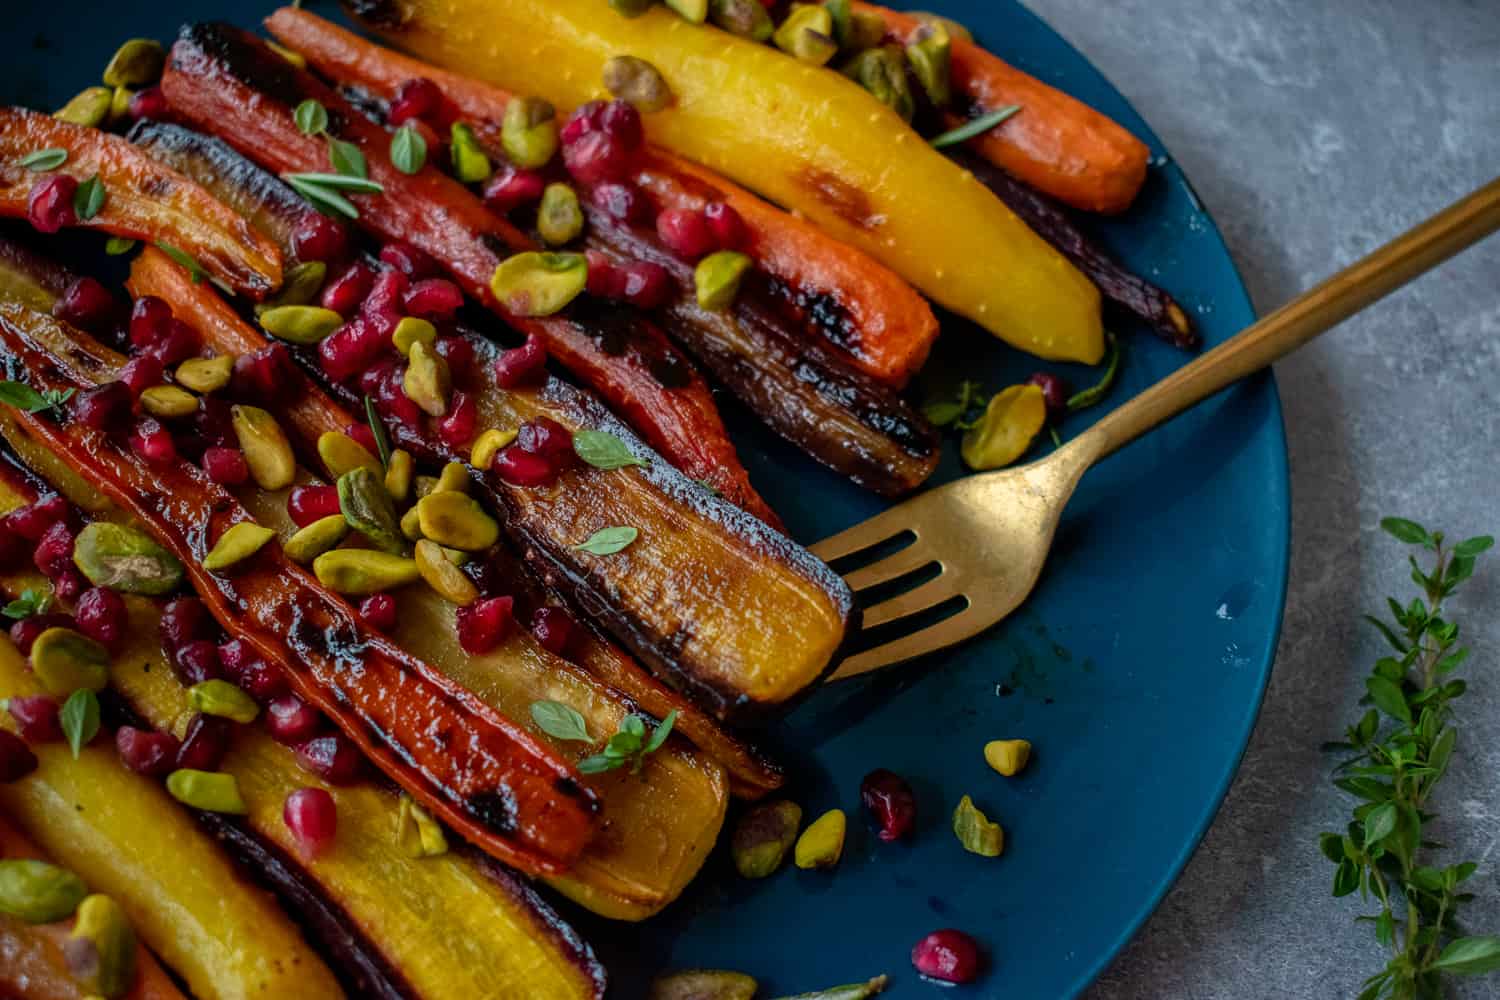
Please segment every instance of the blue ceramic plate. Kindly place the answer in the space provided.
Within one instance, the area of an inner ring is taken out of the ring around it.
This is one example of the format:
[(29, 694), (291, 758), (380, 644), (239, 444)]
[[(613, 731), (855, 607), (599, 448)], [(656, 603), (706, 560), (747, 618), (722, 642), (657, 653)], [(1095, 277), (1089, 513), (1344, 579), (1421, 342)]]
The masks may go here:
[[(786, 870), (763, 882), (738, 881), (720, 850), (681, 903), (642, 927), (619, 929), (569, 913), (607, 961), (619, 996), (638, 996), (651, 972), (670, 965), (751, 971), (771, 997), (891, 973), (893, 999), (934, 995), (909, 967), (908, 950), (926, 932), (948, 925), (972, 932), (989, 949), (989, 970), (965, 996), (1027, 999), (1073, 997), (1096, 976), (1156, 905), (1200, 839), (1233, 775), (1257, 713), (1278, 635), (1287, 569), (1288, 482), (1281, 416), (1273, 382), (1267, 375), (1240, 385), (1130, 447), (1088, 475), (1062, 523), (1050, 564), (1028, 605), (980, 639), (924, 662), (820, 691), (771, 734), (793, 776), (790, 793), (812, 817), (838, 806), (855, 818), (843, 863), (832, 875)], [(1157, 159), (1143, 196), (1127, 217), (1100, 227), (1101, 235), (1130, 265), (1171, 289), (1198, 320), (1210, 344), (1222, 341), (1254, 319), (1246, 293), (1215, 226), (1144, 121), (1083, 57), (1019, 4), (1005, 0), (924, 0), (924, 4), (961, 20), (1001, 56), (1108, 113), (1150, 144)], [(9, 54), (0, 70), (0, 100), (54, 107), (97, 76), (120, 39), (139, 35), (169, 38), (183, 19), (218, 17), (249, 25), (271, 5), (237, 0), (54, 0), (9, 11)], [(755, 482), (799, 539), (814, 540), (871, 515), (882, 505), (769, 436), (742, 412), (725, 409)], [(981, 377), (990, 391), (1025, 378), (1039, 364), (950, 318), (921, 388), (936, 391), (964, 377)], [(876, 766), (909, 776), (920, 800), (920, 824), (909, 844), (880, 844), (859, 820), (858, 782)], [(949, 829), (950, 811), (965, 792), (1007, 829), (1005, 856), (985, 860), (963, 852)], [(1145, 333), (1125, 328), (1128, 358), (1113, 400), (1125, 399), (1183, 362), (1184, 356)], [(1037, 747), (1032, 764), (1020, 779), (1000, 779), (981, 759), (984, 742), (1024, 736)], [(952, 446), (936, 482), (960, 474)], [(1064, 373), (1078, 386), (1094, 377), (1081, 368)], [(1070, 418), (1063, 432), (1076, 434), (1091, 417)]]

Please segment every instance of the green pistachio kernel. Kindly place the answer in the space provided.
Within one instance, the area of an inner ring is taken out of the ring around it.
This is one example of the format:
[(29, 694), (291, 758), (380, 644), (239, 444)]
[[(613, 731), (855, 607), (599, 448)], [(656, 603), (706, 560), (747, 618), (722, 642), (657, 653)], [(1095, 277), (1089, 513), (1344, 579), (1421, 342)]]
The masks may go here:
[(259, 713), (259, 705), (246, 692), (230, 682), (222, 679), (210, 679), (193, 685), (188, 692), (189, 704), (195, 710), (204, 714), (225, 718), (244, 724), (252, 723)]
[(881, 45), (885, 37), (887, 28), (884, 19), (878, 14), (871, 11), (852, 10), (846, 36), (839, 42), (844, 51), (857, 52)]
[(397, 821), (397, 843), (403, 853), (412, 858), (419, 858), (441, 856), (447, 852), (448, 846), (442, 827), (426, 810), (403, 792), (399, 801)]
[(256, 553), (276, 535), (274, 530), (249, 521), (242, 521), (233, 525), (224, 532), (202, 561), (203, 568), (211, 572), (218, 572), (236, 565)]
[(136, 93), (133, 89), (123, 86), (117, 86), (113, 88), (108, 120), (112, 124), (117, 124), (126, 121), (129, 116), (129, 106)]
[(31, 924), (53, 923), (71, 916), (88, 893), (83, 881), (67, 870), (39, 859), (0, 859), (0, 914)]
[(44, 631), (35, 639), (30, 654), (34, 673), (47, 693), (58, 698), (64, 698), (81, 689), (99, 692), (108, 685), (110, 660), (108, 651), (102, 644), (69, 628), (53, 627)]
[(416, 500), (438, 490), (439, 477), (424, 475), (416, 475), (413, 479), (413, 490)]
[(472, 480), (467, 469), (463, 463), (455, 461), (445, 464), (440, 475), (429, 492), (433, 493), (449, 491), (467, 493), (472, 484)]
[(736, 868), (744, 878), (763, 878), (772, 874), (780, 867), (797, 836), (802, 814), (801, 808), (793, 802), (780, 800), (761, 804), (752, 808), (742, 817), (731, 838), (731, 852)]
[(841, 857), (845, 841), (847, 821), (844, 812), (835, 808), (824, 814), (806, 828), (796, 842), (794, 850), (794, 862), (799, 869), (829, 869), (837, 865)]
[(199, 393), (210, 393), (226, 387), (231, 380), (235, 357), (227, 354), (208, 358), (195, 358), (182, 362), (176, 370), (175, 377), (178, 384)]
[(184, 568), (175, 556), (139, 530), (110, 522), (94, 521), (85, 526), (74, 540), (73, 562), (93, 585), (127, 593), (160, 597), (174, 590), (182, 583)]
[(470, 463), (474, 468), (483, 472), (490, 468), (501, 449), (512, 443), (519, 436), (516, 429), (500, 429), (490, 428), (481, 433), (475, 440), (471, 448)]
[(307, 69), (307, 59), (301, 53), (283, 46), (271, 40), (265, 40), (264, 44), (289, 64), (298, 69)]
[(411, 345), (408, 355), (408, 362), (402, 385), (404, 394), (424, 412), (432, 416), (440, 417), (447, 411), (452, 388), (451, 372), (446, 360), (430, 345), (419, 340)]
[(326, 552), (313, 559), (313, 570), (321, 584), (338, 593), (350, 596), (364, 596), (389, 590), (408, 584), (419, 578), (416, 562), (412, 559), (373, 550), (342, 548)]
[(761, 0), (710, 0), (709, 17), (712, 23), (731, 34), (763, 43), (771, 39), (775, 29), (774, 23)]
[(416, 542), (422, 538), (418, 508), (414, 505), (401, 516), (400, 525), (401, 532), (409, 541)]
[(276, 296), (254, 306), (254, 312), (259, 317), (276, 308), (287, 306), (304, 306), (316, 301), (327, 276), (327, 266), (325, 262), (315, 260), (299, 262), (290, 266), (285, 270), (283, 284)]
[(536, 226), (543, 241), (550, 246), (559, 246), (576, 238), (584, 229), (584, 217), (576, 194), (570, 185), (560, 182), (554, 182), (547, 185), (538, 208)]
[(828, 62), (839, 49), (833, 35), (833, 20), (829, 10), (822, 6), (808, 5), (794, 8), (772, 36), (776, 46), (801, 61), (816, 65), (822, 65)]
[(365, 468), (378, 474), (382, 471), (379, 459), (351, 436), (339, 431), (327, 431), (320, 435), (317, 444), (319, 456), (330, 479), (337, 480), (352, 469)]
[(84, 127), (95, 128), (103, 124), (109, 116), (113, 101), (113, 89), (106, 87), (88, 87), (70, 100), (60, 109), (54, 113), (54, 117), (60, 120)]
[(197, 411), (197, 398), (192, 394), (176, 386), (163, 384), (149, 387), (142, 391), (139, 398), (142, 408), (150, 415), (163, 419), (177, 419), (191, 415)]
[(611, 8), (623, 16), (629, 18), (637, 17), (643, 14), (655, 4), (655, 0), (609, 0)]
[(947, 107), (952, 101), (951, 72), (951, 39), (947, 29), (940, 24), (928, 23), (919, 28), (905, 47), (906, 58), (932, 104), (939, 108)]
[(889, 984), (889, 977), (883, 974), (863, 982), (847, 984), (781, 998), (778, 1000), (869, 1000), (883, 992)]
[(555, 109), (548, 101), (533, 97), (513, 97), (506, 106), (502, 122), (501, 143), (507, 158), (516, 166), (529, 169), (537, 169), (546, 165), (557, 151), (559, 140)]
[(664, 0), (665, 5), (687, 21), (697, 24), (703, 24), (707, 17), (709, 0)]
[(400, 504), (405, 502), (411, 493), (414, 465), (412, 455), (403, 449), (395, 449), (390, 455), (384, 478), (384, 484), (387, 492), (395, 503)]
[(254, 480), (262, 490), (278, 490), (290, 485), (295, 477), (296, 465), (292, 448), (284, 432), (273, 415), (261, 408), (248, 405), (236, 405), (231, 408), (231, 423)]
[(64, 950), (69, 969), (85, 988), (97, 995), (113, 1000), (128, 993), (134, 981), (137, 942), (133, 928), (123, 909), (109, 896), (95, 894), (85, 897), (77, 908), (75, 922)]
[(103, 72), (103, 83), (111, 87), (142, 87), (156, 82), (162, 74), (165, 63), (166, 51), (160, 43), (152, 39), (134, 38), (122, 44), (113, 56)]
[(906, 78), (904, 55), (899, 47), (885, 46), (863, 50), (856, 55), (842, 68), (843, 73), (852, 78), (882, 103), (890, 107), (906, 121), (910, 121), (915, 112), (915, 103)]
[(350, 528), (342, 514), (325, 516), (310, 523), (300, 529), (283, 543), (283, 553), (291, 560), (301, 565), (305, 565), (324, 553), (338, 546), (348, 535)]
[(1004, 851), (1004, 832), (999, 824), (991, 821), (976, 807), (968, 795), (964, 795), (955, 810), (952, 821), (954, 833), (966, 851), (986, 857), (997, 857)]
[(995, 469), (1010, 464), (1022, 456), (1046, 424), (1045, 396), (1039, 386), (1029, 384), (1010, 386), (993, 396), (978, 423), (966, 431), (961, 441), (960, 454), (966, 464), (977, 470)]
[(419, 500), (415, 507), (422, 536), (450, 548), (472, 552), (488, 549), (498, 541), (499, 525), (474, 499), (463, 493), (445, 490)]
[(940, 26), (945, 29), (951, 38), (961, 40), (969, 43), (973, 43), (973, 36), (969, 29), (960, 22), (937, 14), (925, 11), (911, 11), (908, 16), (925, 24), (932, 24)]
[(582, 254), (527, 251), (511, 256), (498, 266), (489, 283), (492, 293), (503, 308), (514, 315), (532, 317), (553, 315), (564, 308), (586, 288), (588, 276), (588, 262)]
[(436, 341), (436, 328), (430, 321), (414, 317), (403, 317), (398, 323), (392, 335), (392, 343), (403, 356), (408, 356), (413, 344), (420, 341), (430, 346)]
[(316, 345), (344, 324), (342, 316), (335, 311), (317, 306), (303, 305), (283, 305), (266, 310), (259, 315), (260, 325), (269, 333), (282, 340), (299, 345)]
[(418, 572), (424, 581), (442, 597), (460, 606), (470, 604), (479, 597), (478, 590), (472, 581), (448, 559), (442, 547), (433, 541), (424, 538), (415, 542), (415, 560)]
[[(627, 101), (644, 113), (659, 111), (672, 104), (673, 95), (671, 89), (658, 69), (648, 61), (629, 55), (620, 55), (607, 60), (603, 70), (602, 81), (606, 89), (615, 97)], [(769, 26), (769, 18), (759, 0), (716, 0), (720, 3), (739, 3), (758, 10)]]
[(647, 1000), (752, 1000), (758, 988), (758, 982), (751, 977), (737, 972), (718, 970), (689, 970), (660, 975), (651, 984)]
[(352, 529), (361, 533), (377, 548), (386, 553), (397, 555), (404, 553), (406, 547), (400, 531), (399, 520), (392, 501), (381, 478), (369, 468), (360, 467), (350, 470), (339, 477), (337, 484), (341, 513)]
[(730, 307), (736, 297), (743, 277), (753, 264), (746, 254), (727, 250), (714, 252), (701, 260), (695, 268), (694, 277), (697, 301), (702, 308), (712, 311), (721, 311)]
[(242, 815), (248, 812), (233, 774), (219, 772), (212, 772), (192, 769), (179, 769), (172, 772), (166, 779), (167, 790), (174, 798), (192, 808), (206, 811)]
[(450, 128), (450, 157), (455, 177), (464, 183), (478, 183), (487, 179), (493, 170), (491, 164), (471, 127), (463, 123), (455, 122)]

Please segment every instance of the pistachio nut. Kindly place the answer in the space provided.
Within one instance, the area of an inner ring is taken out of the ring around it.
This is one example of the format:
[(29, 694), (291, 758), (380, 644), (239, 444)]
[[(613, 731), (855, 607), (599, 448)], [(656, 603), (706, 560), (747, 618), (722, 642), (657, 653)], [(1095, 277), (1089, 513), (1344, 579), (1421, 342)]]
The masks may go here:
[(481, 433), (475, 441), (471, 449), (470, 464), (475, 468), (482, 471), (489, 469), (500, 450), (513, 442), (519, 434), (516, 429), (501, 430), (490, 428)]
[(584, 229), (584, 218), (577, 195), (571, 186), (562, 182), (553, 182), (546, 186), (537, 212), (536, 227), (543, 241), (550, 246), (559, 246), (576, 238)]
[(722, 250), (713, 253), (702, 259), (695, 268), (694, 277), (697, 301), (700, 307), (712, 311), (726, 310), (734, 302), (744, 275), (753, 263), (748, 256), (736, 251)]
[(384, 484), (387, 492), (395, 503), (404, 503), (410, 495), (413, 477), (414, 463), (411, 454), (403, 449), (395, 449), (390, 454), (384, 478)]
[(537, 317), (555, 314), (564, 308), (586, 288), (588, 276), (588, 262), (582, 254), (528, 251), (511, 256), (498, 266), (490, 282), (490, 289), (498, 303), (507, 311), (518, 316)]
[(319, 456), (329, 477), (336, 481), (347, 472), (357, 468), (366, 468), (378, 474), (382, 471), (378, 458), (351, 436), (339, 431), (327, 431), (320, 435), (317, 444)]
[(176, 799), (191, 808), (213, 812), (243, 815), (247, 813), (248, 809), (242, 798), (236, 779), (233, 774), (190, 769), (177, 769), (166, 778), (167, 791)]
[(341, 513), (351, 529), (359, 532), (377, 548), (386, 553), (399, 555), (405, 552), (405, 543), (400, 531), (399, 522), (394, 505), (380, 477), (369, 468), (359, 467), (350, 470), (339, 477), (337, 485)]
[(285, 434), (273, 415), (261, 408), (248, 405), (236, 405), (231, 408), (231, 422), (240, 446), (256, 484), (263, 490), (278, 490), (290, 485), (295, 477), (296, 465), (291, 446)]
[(732, 34), (758, 42), (767, 42), (773, 37), (775, 26), (765, 4), (757, 0), (709, 0), (709, 18), (715, 25)]
[(1028, 741), (1020, 739), (996, 740), (988, 742), (985, 746), (983, 752), (986, 761), (992, 769), (1004, 776), (1010, 777), (1015, 775), (1025, 768), (1029, 760), (1031, 745)]
[[(652, 63), (634, 56), (623, 55), (610, 58), (604, 66), (602, 80), (606, 89), (615, 97), (629, 102), (642, 112), (648, 113), (662, 110), (672, 103), (673, 94), (662, 74)], [(758, 11), (761, 22), (769, 30), (771, 20), (759, 0), (714, 0), (714, 8), (739, 8)]]
[(439, 478), (426, 475), (416, 475), (413, 480), (413, 486), (414, 496), (418, 499), (438, 490)]
[(263, 329), (281, 340), (300, 345), (316, 345), (344, 324), (343, 318), (338, 312), (318, 306), (306, 305), (281, 305), (266, 310), (257, 317)]
[(889, 984), (889, 976), (882, 974), (862, 982), (841, 985), (817, 990), (792, 996), (779, 998), (779, 1000), (870, 1000), (883, 992)]
[(403, 356), (407, 356), (413, 344), (419, 341), (431, 346), (436, 341), (436, 328), (431, 322), (415, 317), (403, 317), (398, 323), (392, 335), (392, 343)]
[(946, 28), (941, 23), (926, 23), (915, 32), (905, 47), (906, 59), (933, 106), (940, 108), (948, 107), (952, 100), (951, 71), (951, 38)]
[(108, 895), (94, 894), (86, 897), (77, 908), (75, 922), (63, 952), (74, 977), (87, 989), (110, 1000), (127, 995), (134, 981), (137, 940), (133, 928), (123, 909)]
[(79, 126), (94, 128), (103, 124), (109, 116), (113, 101), (113, 89), (106, 87), (88, 87), (68, 101), (63, 107), (54, 113), (55, 118)]
[(841, 857), (845, 839), (847, 822), (845, 814), (841, 810), (833, 809), (821, 816), (806, 828), (796, 842), (794, 850), (794, 862), (799, 869), (828, 869), (837, 865)]
[(933, 24), (943, 27), (952, 39), (957, 39), (970, 43), (974, 42), (972, 34), (966, 26), (955, 20), (933, 13), (925, 11), (910, 11), (908, 16), (925, 24)]
[(976, 807), (968, 795), (964, 795), (955, 810), (952, 821), (954, 832), (963, 847), (970, 852), (987, 857), (997, 857), (1003, 852), (1004, 842), (1003, 830), (999, 824), (991, 821)]
[(325, 516), (310, 523), (300, 529), (283, 543), (283, 553), (294, 562), (305, 565), (324, 553), (338, 546), (349, 533), (349, 524), (341, 514)]
[(219, 538), (213, 547), (205, 556), (202, 562), (203, 568), (211, 572), (218, 572), (233, 566), (252, 556), (275, 536), (275, 531), (251, 521), (243, 521), (230, 526)]
[(458, 492), (467, 493), (473, 483), (468, 470), (463, 463), (453, 461), (445, 465), (431, 492)]
[(441, 547), (444, 556), (450, 563), (456, 567), (461, 567), (468, 563), (471, 559), (471, 555), (461, 550), (445, 547)]
[(270, 40), (266, 40), (264, 44), (289, 64), (298, 69), (307, 69), (307, 59), (300, 53)]
[(961, 442), (960, 454), (965, 463), (975, 470), (995, 469), (1010, 464), (1023, 455), (1046, 423), (1046, 405), (1043, 390), (1036, 384), (1010, 386), (994, 396), (976, 425), (965, 432)]
[(499, 525), (475, 500), (466, 494), (454, 491), (445, 491), (431, 494), (416, 503), (421, 535), (444, 546), (464, 551), (482, 551), (494, 545), (499, 538)]
[(446, 558), (442, 547), (435, 542), (424, 538), (415, 543), (415, 562), (420, 575), (439, 595), (457, 605), (467, 605), (478, 598), (478, 590), (470, 579)]
[(780, 867), (796, 838), (801, 819), (802, 811), (798, 805), (785, 799), (755, 805), (742, 817), (731, 838), (731, 852), (736, 868), (744, 878), (763, 878), (772, 874)]
[(182, 362), (175, 371), (175, 378), (178, 384), (199, 393), (210, 393), (223, 388), (230, 383), (236, 357), (227, 354), (208, 358), (196, 358)]
[(12, 858), (0, 860), (0, 914), (31, 924), (53, 923), (71, 916), (88, 893), (83, 881), (68, 870), (41, 860)]
[(513, 97), (506, 106), (502, 121), (501, 140), (503, 150), (511, 163), (520, 168), (537, 169), (546, 165), (557, 151), (559, 139), (555, 108), (548, 102), (536, 97)]
[(822, 65), (828, 62), (838, 50), (838, 45), (833, 36), (833, 20), (828, 8), (812, 4), (794, 8), (772, 35), (776, 46), (801, 61), (815, 65)]
[(890, 107), (908, 123), (915, 113), (915, 103), (906, 76), (903, 53), (899, 47), (882, 46), (863, 50), (856, 54), (842, 69), (843, 73), (853, 79), (882, 103)]
[(709, 0), (664, 0), (665, 5), (685, 20), (697, 24), (702, 24), (706, 20)]
[(450, 155), (455, 177), (464, 183), (477, 183), (486, 180), (492, 171), (490, 160), (483, 150), (472, 128), (465, 124), (456, 121), (450, 128)]
[(151, 415), (163, 419), (176, 419), (192, 415), (197, 411), (197, 397), (181, 388), (173, 385), (162, 384), (146, 388), (141, 392), (139, 399), (143, 409)]
[(418, 508), (414, 505), (401, 516), (400, 525), (402, 533), (408, 540), (414, 542), (422, 538)]
[(350, 596), (364, 596), (396, 588), (411, 583), (420, 577), (414, 559), (373, 550), (342, 548), (326, 552), (313, 559), (313, 570), (321, 584), (338, 593)]
[(34, 640), (30, 653), (32, 668), (40, 684), (51, 696), (62, 699), (81, 689), (99, 692), (108, 685), (110, 657), (107, 649), (97, 641), (67, 627), (53, 627), (45, 630)]
[(412, 858), (434, 857), (447, 853), (448, 845), (442, 827), (429, 812), (404, 793), (400, 796), (397, 818), (397, 842), (403, 853)]
[(273, 309), (285, 306), (308, 305), (317, 299), (327, 275), (327, 266), (324, 261), (300, 261), (286, 268), (281, 289), (275, 296), (255, 306), (255, 314), (259, 317)]
[(737, 972), (717, 970), (688, 970), (659, 976), (652, 982), (648, 994), (648, 1000), (752, 1000), (758, 988), (758, 982), (751, 977)]
[(105, 68), (102, 78), (105, 85), (112, 87), (143, 87), (154, 83), (161, 77), (165, 63), (166, 51), (160, 43), (152, 39), (134, 38), (122, 43)]
[(93, 585), (126, 593), (154, 596), (164, 595), (176, 589), (183, 581), (184, 567), (172, 553), (135, 528), (111, 522), (95, 521), (86, 525), (74, 539), (73, 562)]
[(117, 86), (113, 88), (108, 119), (112, 125), (126, 121), (129, 117), (129, 107), (136, 93), (133, 89), (123, 86)]
[(427, 414), (438, 417), (446, 413), (452, 388), (451, 373), (446, 359), (439, 355), (431, 345), (418, 340), (413, 343), (408, 354), (408, 364), (403, 377), (402, 387), (405, 395)]
[(193, 685), (188, 691), (189, 704), (195, 710), (203, 714), (226, 718), (242, 724), (252, 723), (259, 713), (259, 706), (253, 698), (239, 687), (228, 681), (220, 679), (210, 679)]
[(629, 18), (638, 17), (655, 5), (656, 0), (609, 0), (611, 8), (622, 16)]
[(887, 27), (883, 18), (873, 11), (853, 10), (850, 16), (846, 35), (839, 42), (844, 51), (857, 52), (881, 45), (886, 34)]

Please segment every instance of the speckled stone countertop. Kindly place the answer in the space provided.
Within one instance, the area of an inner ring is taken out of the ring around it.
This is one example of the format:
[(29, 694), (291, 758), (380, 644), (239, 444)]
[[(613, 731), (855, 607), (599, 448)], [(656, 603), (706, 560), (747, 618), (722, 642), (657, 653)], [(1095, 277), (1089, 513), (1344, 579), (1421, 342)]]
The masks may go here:
[[(1292, 564), (1285, 627), (1267, 700), (1238, 777), (1208, 836), (1161, 908), (1087, 997), (1217, 1000), (1351, 998), (1384, 961), (1368, 925), (1355, 925), (1359, 898), (1330, 898), (1331, 867), (1317, 850), (1317, 833), (1342, 827), (1350, 802), (1328, 782), (1329, 761), (1317, 748), (1354, 717), (1368, 665), (1381, 654), (1376, 635), (1359, 619), (1388, 593), (1409, 596), (1404, 550), (1377, 529), (1382, 515), (1410, 516), (1457, 535), (1500, 532), (1500, 237), (1494, 238), (1277, 366), (1289, 437), (1293, 506)], [(1500, 0), (1029, 0), (1031, 6), (1094, 61), (1152, 122), (1216, 217), (1262, 313), (1500, 172)], [(1472, 647), (1470, 694), (1457, 705), (1462, 726), (1455, 766), (1438, 793), (1439, 838), (1481, 863), (1466, 924), (1472, 932), (1500, 933), (1500, 632), (1500, 558), (1494, 557), (1453, 608)], [(1500, 997), (1500, 977), (1461, 989), (1463, 998)]]

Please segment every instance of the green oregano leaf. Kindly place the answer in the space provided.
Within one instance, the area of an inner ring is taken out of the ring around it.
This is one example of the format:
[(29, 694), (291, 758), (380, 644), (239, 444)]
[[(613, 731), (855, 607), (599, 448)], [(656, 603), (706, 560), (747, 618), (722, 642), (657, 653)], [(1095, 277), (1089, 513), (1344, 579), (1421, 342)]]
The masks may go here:
[(335, 173), (347, 178), (365, 179), (368, 177), (366, 160), (361, 150), (355, 145), (349, 142), (328, 136), (330, 162)]
[(52, 594), (47, 591), (39, 591), (33, 588), (25, 588), (17, 598), (7, 603), (0, 611), (6, 617), (16, 620), (24, 619), (33, 615), (45, 613), (50, 605)]
[(207, 273), (201, 265), (191, 256), (185, 252), (169, 244), (158, 242), (155, 246), (188, 271), (194, 283), (200, 283), (207, 277)]
[(83, 746), (92, 740), (98, 732), (100, 723), (100, 708), (97, 697), (93, 691), (85, 688), (74, 691), (63, 704), (59, 713), (59, 722), (76, 761)]
[(656, 727), (643, 749), (643, 753), (652, 753), (663, 745), (673, 729), (679, 713), (674, 708), (663, 719), (660, 725)]
[(420, 132), (410, 124), (403, 124), (392, 136), (389, 153), (392, 164), (403, 173), (413, 175), (419, 172), (425, 164), (427, 155), (427, 144)]
[(549, 700), (543, 700), (531, 703), (530, 712), (533, 720), (542, 731), (555, 738), (568, 741), (591, 742), (586, 720), (578, 711), (563, 703)]
[(103, 183), (96, 173), (81, 183), (74, 194), (73, 205), (76, 216), (81, 221), (90, 220), (97, 216), (105, 203), (107, 193)]
[(613, 433), (586, 429), (575, 432), (573, 439), (574, 452), (584, 461), (590, 465), (603, 470), (613, 470), (632, 465), (647, 466), (650, 462), (633, 454), (623, 440)]
[(34, 151), (23, 157), (20, 161), (21, 166), (35, 172), (49, 171), (61, 166), (67, 161), (69, 155), (67, 150), (62, 148), (48, 148)]
[(112, 256), (118, 256), (126, 254), (136, 247), (137, 241), (129, 238), (115, 237), (109, 237), (105, 243), (105, 254)]
[(610, 555), (620, 552), (634, 542), (639, 535), (639, 530), (631, 526), (612, 526), (598, 530), (582, 543), (573, 548), (597, 555)]
[(960, 382), (956, 397), (948, 399), (936, 399), (929, 402), (923, 407), (923, 412), (927, 420), (935, 427), (946, 427), (959, 421), (975, 404), (982, 395), (980, 382), (964, 380)]
[(328, 126), (329, 122), (327, 111), (317, 100), (307, 99), (298, 104), (294, 112), (294, 120), (299, 130), (305, 135), (311, 136), (324, 132)]
[(1382, 519), (1380, 523), (1381, 528), (1394, 537), (1405, 543), (1427, 545), (1431, 540), (1429, 534), (1424, 528), (1415, 522), (1404, 518), (1388, 517)]

